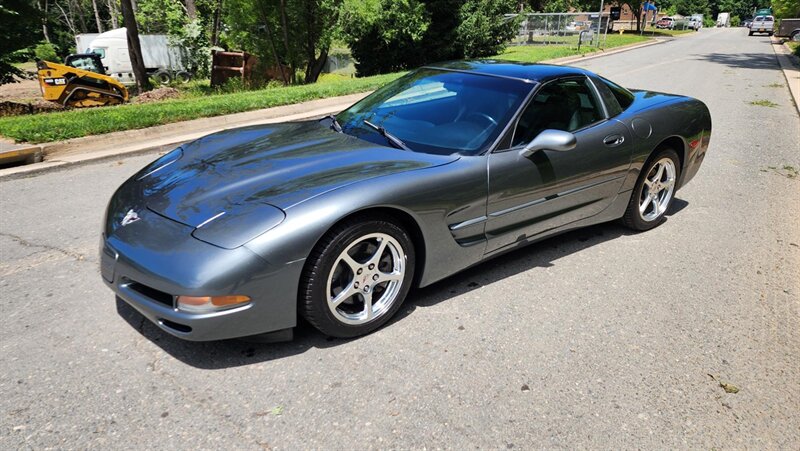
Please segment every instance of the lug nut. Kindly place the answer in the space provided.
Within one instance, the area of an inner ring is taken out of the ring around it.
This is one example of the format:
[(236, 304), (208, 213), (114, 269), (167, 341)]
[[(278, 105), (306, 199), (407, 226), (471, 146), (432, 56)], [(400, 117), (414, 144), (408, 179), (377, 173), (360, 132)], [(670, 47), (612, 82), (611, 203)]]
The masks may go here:
[(368, 267), (369, 271), (370, 270), (374, 269), (375, 265), (374, 264), (370, 264)]
[(359, 287), (359, 283), (357, 282), (354, 283), (354, 288), (358, 288)]
[(369, 285), (365, 285), (363, 289), (364, 292), (369, 292), (370, 288), (370, 286)]
[(376, 281), (378, 280), (379, 276), (378, 274), (374, 274), (372, 279)]
[(358, 276), (359, 275), (362, 274), (363, 270), (364, 269), (359, 268), (357, 271)]

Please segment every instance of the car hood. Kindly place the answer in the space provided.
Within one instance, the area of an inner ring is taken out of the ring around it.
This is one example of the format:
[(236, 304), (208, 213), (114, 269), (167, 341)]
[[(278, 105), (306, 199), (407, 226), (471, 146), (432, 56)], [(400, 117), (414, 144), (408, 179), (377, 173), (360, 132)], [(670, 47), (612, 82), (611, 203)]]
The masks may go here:
[(370, 178), (446, 164), (458, 160), (457, 154), (447, 156), (418, 153), (380, 146), (343, 134), (334, 132), (316, 121), (308, 122), (262, 125), (223, 131), (189, 143), (157, 160), (133, 177), (141, 183), (141, 194), (148, 208), (163, 216), (193, 227), (198, 227), (221, 214), (255, 209), (259, 205), (267, 204), (283, 210), (327, 191)]

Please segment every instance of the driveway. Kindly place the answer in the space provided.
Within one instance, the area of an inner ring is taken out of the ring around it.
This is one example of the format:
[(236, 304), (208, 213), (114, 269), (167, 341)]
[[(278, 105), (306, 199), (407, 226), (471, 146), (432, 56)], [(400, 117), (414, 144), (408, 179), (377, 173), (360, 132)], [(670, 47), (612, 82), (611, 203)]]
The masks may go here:
[(714, 122), (711, 147), (700, 173), (678, 196), (667, 223), (647, 233), (635, 234), (611, 223), (556, 237), (494, 260), (412, 294), (396, 320), (378, 332), (355, 340), (331, 340), (302, 325), (292, 343), (252, 344), (243, 342), (189, 343), (169, 337), (128, 309), (118, 305), (99, 277), (97, 252), (103, 209), (115, 187), (156, 155), (101, 162), (0, 184), (0, 448), (264, 449), (473, 448), (798, 448), (800, 444), (800, 240), (800, 122), (767, 37), (748, 37), (745, 29), (705, 29), (691, 37), (592, 60), (581, 64), (627, 86), (692, 95), (708, 103)]

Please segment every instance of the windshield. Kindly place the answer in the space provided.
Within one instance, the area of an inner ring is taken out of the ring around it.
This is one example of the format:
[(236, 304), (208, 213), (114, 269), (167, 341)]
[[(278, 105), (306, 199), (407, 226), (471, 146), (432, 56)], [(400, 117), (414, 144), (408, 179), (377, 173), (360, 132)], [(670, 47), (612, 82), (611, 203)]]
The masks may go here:
[(447, 154), (458, 153), (466, 155), (478, 154), (487, 148), (498, 136), (517, 110), (533, 85), (520, 81), (489, 76), (433, 69), (420, 69), (409, 74), (380, 89), (337, 116), (344, 133), (381, 145), (388, 145), (386, 137), (364, 121), (371, 123), (398, 138), (413, 151), (436, 154)]

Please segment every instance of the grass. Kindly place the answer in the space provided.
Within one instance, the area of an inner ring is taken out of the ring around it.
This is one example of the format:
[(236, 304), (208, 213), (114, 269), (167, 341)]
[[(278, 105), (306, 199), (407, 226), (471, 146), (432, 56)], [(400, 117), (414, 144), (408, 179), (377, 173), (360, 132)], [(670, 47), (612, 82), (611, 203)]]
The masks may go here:
[(749, 102), (750, 105), (758, 106), (771, 107), (775, 107), (779, 105), (777, 104), (765, 99), (759, 99), (761, 100), (757, 100)]
[(783, 88), (784, 86), (783, 84), (779, 83), (772, 83), (768, 85), (765, 85), (765, 87), (774, 88)]
[[(193, 119), (236, 113), (373, 90), (401, 76), (403, 72), (360, 78), (331, 74), (324, 74), (318, 83), (307, 85), (269, 87), (264, 89), (220, 94), (200, 81), (178, 86), (181, 91), (181, 98), (151, 103), (131, 104), (109, 107), (70, 110), (46, 114), (4, 117), (0, 119), (0, 135), (22, 142), (38, 143), (62, 140), (126, 130), (139, 129)], [(533, 62), (596, 52), (596, 47), (582, 46), (579, 53), (576, 45), (561, 45), (512, 46), (496, 58), (512, 61)], [(609, 34), (604, 44), (605, 49), (647, 41), (651, 36), (632, 33)]]
[[(575, 42), (568, 45), (532, 46), (518, 46), (508, 47), (503, 53), (498, 56), (499, 59), (523, 62), (538, 62), (546, 60), (578, 55), (583, 55), (599, 51), (596, 47), (587, 45), (581, 47), (579, 52), (577, 48), (577, 38), (574, 38)], [(650, 40), (649, 36), (640, 36), (636, 34), (630, 34), (616, 35), (608, 34), (605, 44), (605, 49), (638, 43)]]
[(284, 87), (215, 95), (197, 96), (148, 104), (129, 104), (111, 107), (79, 109), (47, 114), (18, 116), (0, 118), (0, 134), (18, 141), (38, 143), (68, 139), (123, 130), (138, 129), (198, 118), (222, 115), (302, 102), (310, 100), (344, 95), (373, 90), (399, 77), (403, 73), (396, 73), (369, 77), (331, 81), (315, 84)]
[(787, 41), (785, 44), (790, 50), (794, 55), (800, 57), (800, 41)]

